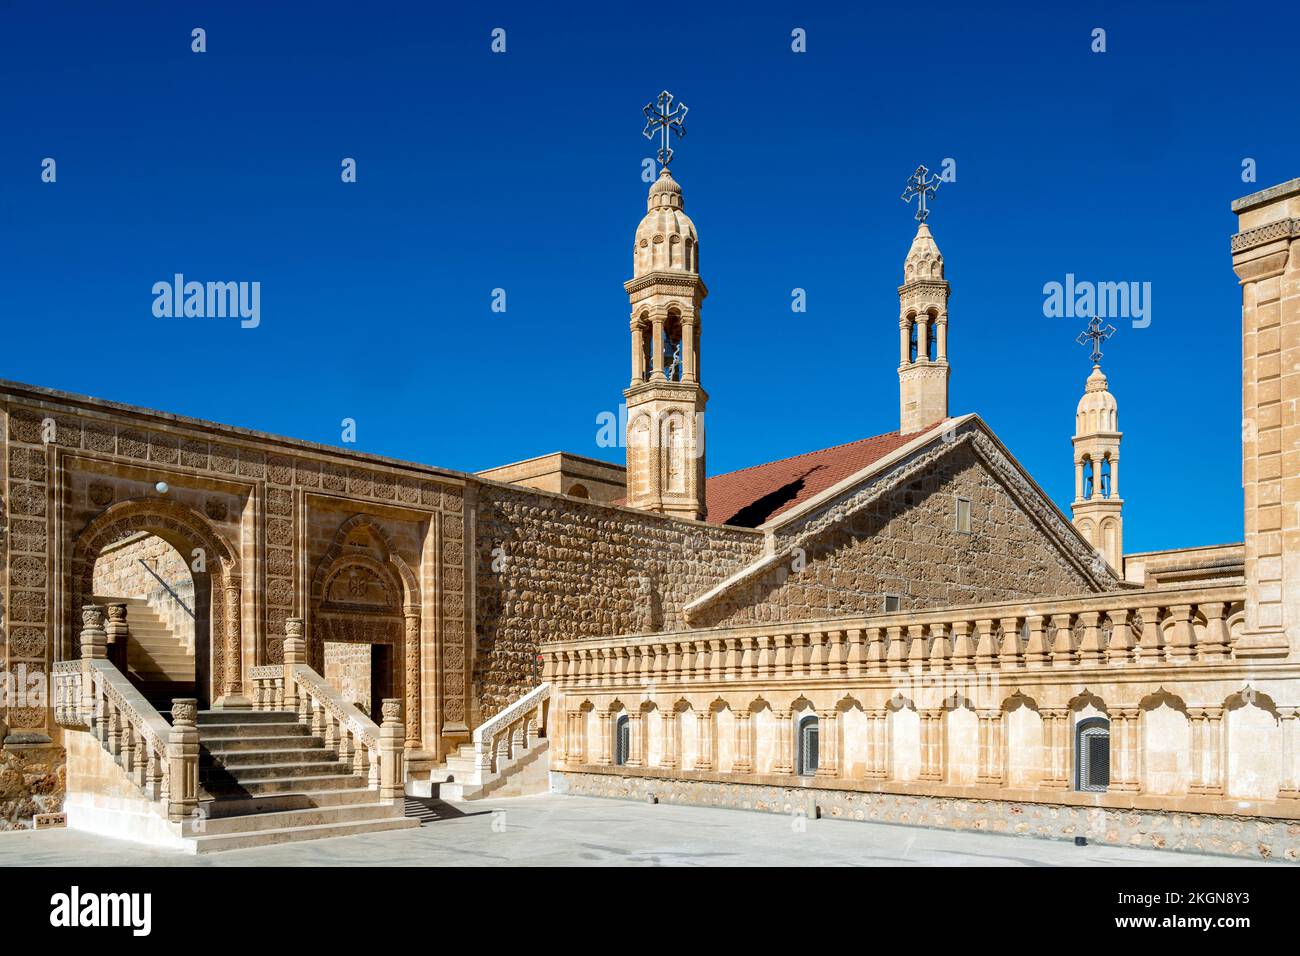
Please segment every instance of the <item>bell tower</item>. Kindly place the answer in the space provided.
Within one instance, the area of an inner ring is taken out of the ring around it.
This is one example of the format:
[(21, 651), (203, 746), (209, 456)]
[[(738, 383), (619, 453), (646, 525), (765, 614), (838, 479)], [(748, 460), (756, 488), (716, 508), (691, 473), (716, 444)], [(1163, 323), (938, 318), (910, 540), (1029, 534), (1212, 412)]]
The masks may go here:
[(940, 180), (930, 177), (927, 168), (922, 165), (910, 177), (902, 197), (903, 201), (918, 200), (916, 216), (919, 225), (904, 263), (904, 282), (898, 289), (900, 301), (900, 362), (898, 371), (900, 383), (900, 434), (912, 434), (948, 418), (949, 365), (947, 355), (948, 300), (950, 288), (944, 277), (943, 258), (925, 221), (929, 212), (925, 201), (937, 191)]
[(949, 284), (945, 281), (943, 258), (927, 225), (921, 221), (904, 263), (904, 283), (898, 289), (900, 300), (900, 434), (908, 434), (922, 430), (947, 418), (949, 371), (947, 341)]
[(1109, 391), (1107, 378), (1100, 368), (1100, 343), (1116, 332), (1112, 326), (1102, 327), (1100, 321), (1093, 317), (1086, 331), (1077, 338), (1080, 343), (1091, 342), (1093, 367), (1086, 381), (1084, 394), (1078, 403), (1074, 437), (1075, 497), (1071, 507), (1073, 523), (1097, 552), (1101, 554), (1118, 573), (1123, 574), (1122, 501), (1119, 494), (1119, 455), (1122, 433), (1118, 430), (1117, 401)]
[(623, 285), (631, 303), (631, 381), (624, 393), (627, 410), (627, 506), (699, 520), (706, 515), (703, 413), (708, 397), (700, 383), (701, 305), (708, 292), (699, 275), (698, 238), (692, 220), (685, 214), (681, 188), (669, 171), (672, 152), (667, 146), (668, 131), (680, 132), (686, 106), (673, 106), (671, 94), (665, 92), (646, 108), (648, 137), (654, 129), (664, 138), (659, 154), (662, 169), (649, 191), (646, 214), (634, 234), (633, 277)]

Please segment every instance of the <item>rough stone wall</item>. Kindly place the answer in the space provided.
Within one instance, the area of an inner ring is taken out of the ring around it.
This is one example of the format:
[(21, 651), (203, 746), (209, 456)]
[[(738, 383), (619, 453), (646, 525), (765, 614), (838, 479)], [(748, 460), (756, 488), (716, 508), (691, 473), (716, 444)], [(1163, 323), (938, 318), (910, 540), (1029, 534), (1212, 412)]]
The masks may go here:
[(554, 640), (685, 628), (682, 606), (760, 557), (763, 536), (753, 531), (688, 523), (661, 516), (489, 485), (480, 488), (476, 518), (477, 576), (477, 648), (474, 672), (475, 695), (483, 718), (499, 710), (534, 685), (534, 659), (540, 644)]
[(64, 749), (56, 746), (38, 746), (34, 747), (13, 747), (0, 749), (0, 831), (32, 828), (34, 814), (59, 812), (62, 806), (66, 784), (66, 766)]
[(567, 772), (553, 772), (552, 779), (564, 793), (645, 801), (650, 795), (665, 803), (712, 806), (781, 814), (898, 824), (1065, 840), (1080, 836), (1100, 844), (1216, 854), (1242, 858), (1300, 862), (1300, 827), (1295, 820), (1275, 818), (1077, 806), (790, 787)]
[[(899, 595), (904, 610), (1084, 593), (1092, 589), (1085, 577), (1062, 557), (1058, 546), (1024, 512), (967, 444), (938, 459), (928, 471), (830, 527), (804, 546), (801, 570), (792, 560), (773, 567), (694, 617), (698, 626), (814, 620), (833, 616), (882, 612), (885, 593)], [(971, 533), (956, 531), (955, 500), (959, 495), (971, 501)], [(830, 511), (847, 505), (831, 504)]]
[(104, 551), (96, 562), (94, 572), (94, 592), (101, 596), (146, 598), (151, 592), (159, 588), (158, 581), (139, 564), (142, 560), (151, 568), (171, 587), (192, 584), (188, 567), (181, 555), (168, 543), (153, 535), (142, 534), (124, 540)]

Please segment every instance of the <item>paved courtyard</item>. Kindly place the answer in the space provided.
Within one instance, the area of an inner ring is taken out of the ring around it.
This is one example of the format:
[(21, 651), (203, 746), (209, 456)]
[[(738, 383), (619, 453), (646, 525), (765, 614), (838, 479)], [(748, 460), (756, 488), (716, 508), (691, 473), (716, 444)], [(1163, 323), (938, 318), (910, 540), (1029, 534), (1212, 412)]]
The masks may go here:
[(1237, 866), (1250, 864), (1231, 858), (1103, 846), (1076, 847), (1068, 843), (999, 835), (945, 831), (827, 819), (807, 821), (756, 812), (549, 795), (458, 804), (410, 800), (407, 813), (423, 818), (422, 828), (197, 856), (151, 848), (67, 830), (27, 831), (0, 834), (0, 866), (51, 865), (319, 866), (324, 865), (435, 866), (551, 865), (556, 866), (776, 866)]

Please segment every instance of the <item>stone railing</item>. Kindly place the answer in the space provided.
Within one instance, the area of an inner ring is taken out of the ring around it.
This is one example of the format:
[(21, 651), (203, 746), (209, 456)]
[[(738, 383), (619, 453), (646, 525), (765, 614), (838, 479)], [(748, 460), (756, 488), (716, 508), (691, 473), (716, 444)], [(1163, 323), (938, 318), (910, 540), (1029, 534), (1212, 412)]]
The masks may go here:
[(292, 618), (287, 621), (282, 665), (265, 665), (250, 669), (249, 677), (254, 689), (254, 709), (261, 711), (288, 711), (296, 714), (299, 724), (309, 728), (312, 735), (322, 739), (326, 747), (337, 752), (339, 760), (350, 763), (354, 774), (367, 780), (369, 788), (378, 791), (382, 800), (402, 799), (404, 791), (404, 731), (401, 700), (385, 699), (382, 703), (383, 724), (379, 725), (343, 696), (306, 663), (302, 619)]
[(82, 660), (58, 662), (54, 672), (55, 716), (61, 727), (90, 733), (141, 794), (169, 821), (184, 823), (198, 807), (198, 759), (197, 702), (194, 698), (174, 699), (170, 725), (107, 657), (107, 634), (104, 628), (104, 608), (97, 605), (84, 606), (81, 638)]
[(559, 689), (656, 683), (692, 683), (779, 679), (854, 678), (901, 673), (991, 672), (1024, 669), (1123, 668), (1232, 661), (1245, 598), (1244, 584), (1111, 592), (1058, 599), (910, 611), (842, 619), (570, 640), (547, 645), (543, 651), (544, 677)]
[(528, 749), (532, 739), (545, 729), (545, 704), (551, 694), (551, 684), (542, 683), (479, 726), (473, 731), (474, 763), (480, 779), (496, 771), (502, 762), (513, 758), (516, 753)]

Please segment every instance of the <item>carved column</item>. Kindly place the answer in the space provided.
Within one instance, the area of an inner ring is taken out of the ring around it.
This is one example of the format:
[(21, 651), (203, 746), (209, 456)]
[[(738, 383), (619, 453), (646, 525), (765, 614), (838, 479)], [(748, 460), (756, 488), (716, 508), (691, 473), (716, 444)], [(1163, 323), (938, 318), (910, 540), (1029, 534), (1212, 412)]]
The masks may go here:
[(922, 757), (920, 779), (930, 781), (940, 781), (944, 778), (942, 736), (942, 719), (943, 711), (939, 709), (927, 709), (920, 712)]
[(299, 697), (294, 672), (295, 665), (306, 663), (306, 654), (303, 618), (290, 618), (285, 621), (285, 636), (282, 647), (284, 710), (296, 713), (299, 709)]
[(773, 712), (777, 737), (777, 748), (776, 761), (772, 771), (777, 774), (793, 774), (792, 751), (792, 716), (790, 711), (782, 710)]
[(866, 776), (870, 779), (887, 779), (889, 774), (890, 757), (888, 735), (888, 708), (876, 708), (866, 711), (867, 719), (866, 741), (867, 745), (866, 764)]
[(380, 778), (379, 796), (381, 801), (397, 801), (403, 799), (405, 774), (404, 761), (404, 726), (402, 720), (402, 701), (397, 698), (386, 698), (381, 703), (382, 721), (379, 732)]
[(754, 749), (754, 739), (752, 713), (747, 710), (738, 712), (735, 716), (733, 772), (746, 773), (753, 771)]
[(661, 382), (666, 380), (664, 372), (664, 323), (665, 315), (661, 312), (652, 315), (652, 369), (651, 380)]
[(129, 665), (128, 658), (129, 626), (127, 620), (127, 605), (123, 603), (112, 603), (107, 606), (107, 621), (104, 628), (107, 642), (106, 657), (123, 675), (127, 673)]
[(677, 756), (681, 751), (681, 722), (677, 715), (677, 711), (672, 709), (672, 705), (669, 705), (667, 710), (663, 710), (663, 756), (659, 758), (659, 765), (671, 770), (680, 762)]
[(1001, 786), (1004, 781), (1002, 735), (1003, 729), (1002, 711), (998, 710), (983, 710), (978, 712), (980, 768), (977, 779), (980, 784)]
[(198, 795), (199, 736), (196, 724), (198, 703), (196, 698), (173, 699), (171, 712), (173, 718), (166, 745), (168, 778), (168, 801), (167, 810), (168, 820), (172, 822), (183, 822), (188, 820), (197, 808)]
[(834, 709), (818, 714), (819, 733), (818, 766), (814, 776), (835, 778), (840, 776), (840, 746), (839, 713)]
[(714, 714), (710, 709), (697, 712), (697, 754), (694, 766), (695, 770), (713, 770), (715, 765), (713, 744), (714, 740)]
[(640, 711), (629, 712), (629, 752), (626, 765), (630, 767), (641, 767), (645, 766), (644, 751), (644, 714)]
[(242, 625), (240, 580), (231, 576), (225, 585), (223, 595), (224, 609), (223, 622), (225, 634), (224, 646), (225, 650), (222, 678), (223, 693), (220, 699), (214, 706), (223, 709), (241, 710), (251, 708), (251, 702), (243, 696), (242, 661), (242, 645), (241, 641)]
[(1136, 773), (1141, 711), (1135, 708), (1121, 708), (1113, 711), (1110, 716), (1110, 768), (1108, 789), (1114, 791), (1139, 791), (1139, 781)]
[(632, 375), (630, 385), (634, 387), (645, 380), (645, 371), (642, 322), (638, 319), (633, 319), (630, 324), (631, 338), (631, 361)]
[(421, 718), (421, 628), (419, 608), (407, 605), (403, 610), (405, 643), (405, 693), (404, 708), (406, 728), (405, 748), (410, 752), (420, 751), (422, 747)]
[(600, 729), (600, 749), (596, 755), (596, 763), (603, 767), (608, 767), (612, 761), (610, 754), (610, 745), (612, 741), (610, 737), (610, 712), (605, 710), (596, 715), (596, 721)]
[(1043, 776), (1040, 786), (1046, 789), (1068, 789), (1069, 783), (1064, 750), (1064, 743), (1067, 732), (1069, 713), (1066, 709), (1052, 708), (1045, 708), (1040, 711), (1042, 722), (1042, 732)]
[(1280, 708), (1282, 745), (1281, 751), (1282, 769), (1280, 776), (1280, 785), (1277, 797), (1281, 799), (1300, 799), (1300, 778), (1297, 774), (1296, 763), (1297, 749), (1297, 716), (1300, 712), (1294, 707)]
[(1199, 773), (1194, 774), (1194, 782), (1189, 789), (1192, 793), (1210, 796), (1224, 796), (1223, 723), (1224, 709), (1220, 707), (1207, 707), (1194, 710), (1200, 730), (1193, 737), (1194, 766), (1199, 768)]

